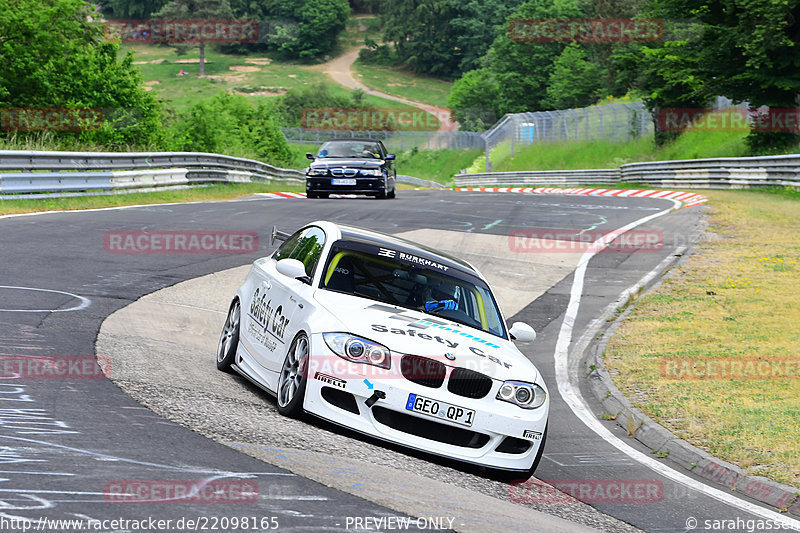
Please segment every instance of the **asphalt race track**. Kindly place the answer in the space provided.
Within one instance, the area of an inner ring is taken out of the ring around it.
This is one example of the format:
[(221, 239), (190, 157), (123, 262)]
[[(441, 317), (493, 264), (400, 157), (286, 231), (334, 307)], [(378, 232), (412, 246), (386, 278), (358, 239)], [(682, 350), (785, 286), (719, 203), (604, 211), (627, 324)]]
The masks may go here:
[[(97, 334), (106, 317), (143, 296), (187, 280), (247, 264), (270, 251), (268, 236), (273, 224), (287, 231), (314, 220), (326, 219), (392, 233), (429, 229), (503, 236), (519, 230), (559, 230), (560, 235), (610, 231), (671, 207), (671, 201), (648, 199), (420, 191), (401, 191), (396, 200), (339, 199), (319, 200), (251, 198), (243, 201), (141, 207), (0, 218), (0, 355), (48, 358), (71, 356), (94, 357)], [(171, 519), (170, 531), (192, 529), (176, 520), (230, 517), (276, 518), (246, 530), (268, 530), (271, 523), (281, 530), (358, 531), (352, 517), (402, 517), (399, 507), (382, 505), (357, 490), (342, 491), (308, 479), (239, 451), (184, 427), (189, 426), (222, 442), (245, 442), (255, 431), (237, 424), (236, 401), (216, 411), (217, 420), (191, 408), (155, 414), (104, 379), (17, 379), (3, 370), (0, 393), (0, 531), (15, 531), (2, 519)], [(694, 487), (662, 476), (599, 437), (578, 418), (558, 392), (554, 354), (574, 279), (569, 273), (508, 319), (529, 322), (540, 335), (535, 343), (520, 346), (544, 374), (552, 399), (548, 443), (536, 478), (555, 482), (569, 480), (644, 481), (664, 487), (660, 495), (645, 502), (593, 501), (589, 504), (539, 501), (513, 502), (607, 531), (688, 531), (687, 520), (757, 519), (762, 517), (708, 495)], [(575, 340), (604, 308), (677, 249), (690, 244), (701, 233), (701, 208), (693, 207), (656, 218), (641, 228), (663, 232), (663, 250), (597, 254), (589, 263), (573, 336)], [(509, 502), (508, 487), (444, 461), (382, 445), (314, 421), (290, 424), (298, 433), (263, 446), (272, 451), (305, 445), (311, 451), (325, 451), (316, 438), (350, 458), (370, 462), (392, 461), (394, 468)], [(108, 231), (183, 230), (255, 231), (260, 239), (257, 254), (108, 254), (103, 241)], [(145, 506), (109, 501), (108, 485), (133, 480), (209, 480), (258, 484), (258, 501), (249, 505), (176, 503), (160, 499)], [(274, 412), (274, 400), (232, 377), (229, 386), (263, 398), (264, 413)], [(612, 422), (602, 423), (631, 448), (651, 454)], [(422, 523), (429, 530), (460, 527), (460, 523)], [(597, 415), (601, 410), (587, 390), (580, 392)], [(126, 531), (136, 529), (110, 523), (103, 531)], [(537, 524), (519, 523), (517, 531), (536, 531)], [(136, 397), (158, 394), (141, 385)], [(169, 393), (174, 406), (181, 392), (176, 388)], [(213, 346), (204, 357), (213, 366)]]

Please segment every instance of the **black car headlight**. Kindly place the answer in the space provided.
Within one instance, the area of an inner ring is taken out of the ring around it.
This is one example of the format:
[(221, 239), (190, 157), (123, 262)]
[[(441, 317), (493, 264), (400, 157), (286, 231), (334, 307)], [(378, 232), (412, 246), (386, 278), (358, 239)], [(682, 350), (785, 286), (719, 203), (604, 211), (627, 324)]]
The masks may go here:
[(326, 176), (327, 174), (327, 169), (321, 168), (310, 168), (307, 175), (310, 176)]
[(380, 169), (363, 169), (359, 171), (361, 175), (366, 176), (378, 177), (382, 176), (382, 170)]
[(496, 399), (514, 404), (525, 409), (535, 409), (542, 406), (546, 399), (546, 392), (540, 385), (517, 381), (505, 381), (498, 392)]
[(337, 332), (323, 333), (323, 338), (330, 349), (339, 356), (349, 361), (359, 363), (369, 364), (387, 369), (391, 369), (391, 353), (389, 349), (382, 345), (361, 337), (347, 333)]

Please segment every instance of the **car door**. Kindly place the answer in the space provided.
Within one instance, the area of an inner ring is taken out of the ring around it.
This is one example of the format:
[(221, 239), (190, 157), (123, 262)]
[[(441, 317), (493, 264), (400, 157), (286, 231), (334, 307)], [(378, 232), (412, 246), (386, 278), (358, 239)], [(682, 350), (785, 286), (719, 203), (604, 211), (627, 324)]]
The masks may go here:
[(387, 160), (385, 159), (388, 152), (382, 142), (379, 142), (380, 149), (382, 153), (381, 154), (382, 159), (384, 159), (386, 167), (388, 183), (387, 184), (387, 191), (394, 188), (396, 183), (396, 169), (394, 160)]
[(308, 309), (313, 290), (310, 285), (299, 280), (289, 278), (276, 270), (277, 262), (285, 258), (297, 259), (305, 265), (307, 275), (312, 278), (325, 243), (325, 233), (320, 227), (310, 226), (294, 234), (278, 248), (272, 257), (257, 261), (254, 268), (255, 280), (248, 316), (252, 321), (251, 330), (256, 332), (254, 336), (260, 341), (260, 349), (254, 355), (258, 363), (268, 371), (279, 372), (284, 358), (299, 327), (294, 318), (299, 309)]

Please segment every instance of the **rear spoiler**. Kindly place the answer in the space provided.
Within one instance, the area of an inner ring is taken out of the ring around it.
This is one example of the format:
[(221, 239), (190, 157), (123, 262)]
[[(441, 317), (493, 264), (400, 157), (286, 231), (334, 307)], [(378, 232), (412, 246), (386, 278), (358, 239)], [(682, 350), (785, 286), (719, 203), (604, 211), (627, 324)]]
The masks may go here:
[(270, 245), (274, 245), (276, 240), (285, 241), (292, 235), (278, 230), (276, 226), (274, 226), (272, 231)]

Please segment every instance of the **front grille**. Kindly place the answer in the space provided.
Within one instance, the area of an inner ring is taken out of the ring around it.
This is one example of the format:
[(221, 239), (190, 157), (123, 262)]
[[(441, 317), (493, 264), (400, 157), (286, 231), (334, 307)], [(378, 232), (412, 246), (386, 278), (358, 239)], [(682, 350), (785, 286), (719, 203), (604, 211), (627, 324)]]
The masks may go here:
[(468, 448), (479, 449), (486, 445), (490, 440), (489, 436), (466, 429), (455, 427), (394, 411), (376, 405), (372, 409), (373, 415), (378, 422), (399, 431), (443, 443)]
[(401, 373), (408, 380), (423, 386), (433, 388), (439, 388), (443, 384), (446, 373), (446, 368), (444, 364), (438, 361), (424, 357), (409, 355), (405, 355), (401, 360)]
[(343, 169), (338, 168), (334, 169), (329, 169), (331, 174), (336, 177), (355, 177), (358, 173), (358, 169), (349, 169), (351, 168)]
[(492, 388), (492, 380), (488, 376), (472, 370), (460, 368), (456, 368), (452, 372), (448, 381), (448, 389), (451, 393), (469, 398), (477, 399), (485, 397)]

